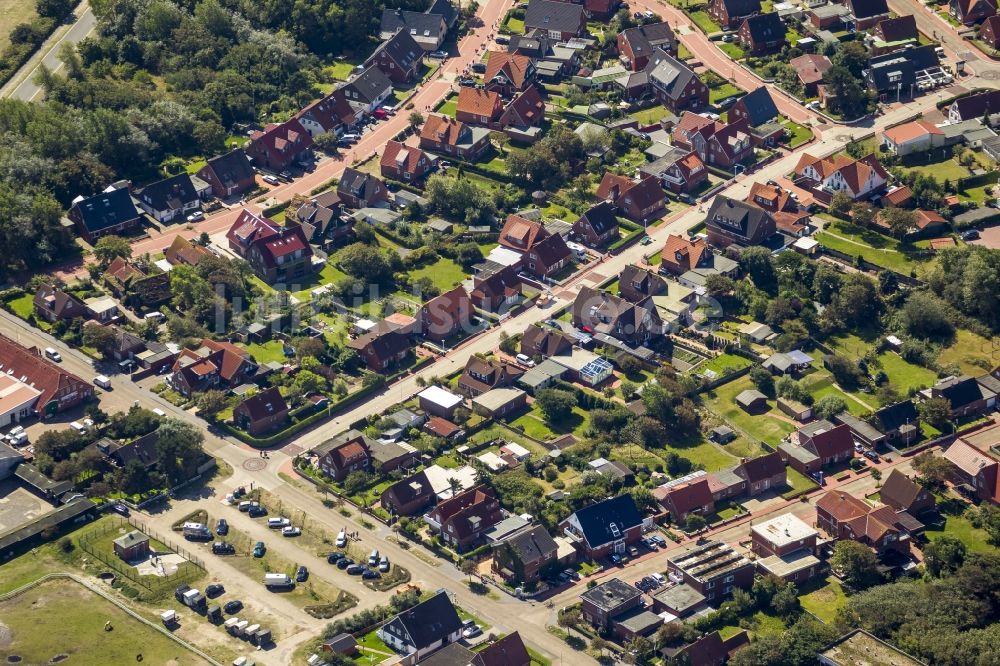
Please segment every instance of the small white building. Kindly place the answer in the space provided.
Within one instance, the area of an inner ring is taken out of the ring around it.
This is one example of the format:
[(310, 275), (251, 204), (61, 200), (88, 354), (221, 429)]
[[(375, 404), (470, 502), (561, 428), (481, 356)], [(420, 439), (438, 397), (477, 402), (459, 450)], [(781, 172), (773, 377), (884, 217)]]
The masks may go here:
[(451, 392), (438, 386), (429, 386), (418, 394), (419, 405), (425, 412), (448, 419), (453, 418), (454, 413), (463, 400), (461, 396)]

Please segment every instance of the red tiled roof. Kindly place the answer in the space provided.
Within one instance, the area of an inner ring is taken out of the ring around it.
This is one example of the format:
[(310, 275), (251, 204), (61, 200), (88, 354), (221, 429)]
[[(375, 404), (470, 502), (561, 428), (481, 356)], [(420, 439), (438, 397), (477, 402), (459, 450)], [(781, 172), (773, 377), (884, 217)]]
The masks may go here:
[(430, 160), (426, 153), (422, 150), (416, 147), (408, 146), (397, 141), (391, 140), (386, 145), (379, 164), (383, 167), (400, 168), (406, 173), (415, 174), (419, 172), (418, 167), (421, 159)]
[(453, 118), (436, 114), (431, 114), (426, 119), (421, 129), (420, 138), (435, 142), (453, 146), (458, 144), (463, 134), (467, 130), (465, 124)]
[(545, 230), (542, 224), (514, 214), (509, 214), (498, 238), (499, 244), (512, 249), (527, 251), (532, 248), (536, 243), (550, 235)]
[(695, 510), (714, 503), (709, 483), (705, 477), (666, 489), (666, 493), (661, 503), (668, 507), (672, 506), (678, 514), (683, 515)]
[(806, 54), (793, 59), (789, 63), (795, 70), (801, 82), (806, 85), (818, 83), (822, 82), (825, 73), (832, 67), (832, 63), (826, 56), (811, 54)]
[(700, 238), (693, 241), (674, 235), (669, 235), (660, 258), (668, 258), (667, 260), (685, 270), (690, 270), (697, 267), (707, 247), (704, 240)]
[(870, 509), (869, 505), (862, 500), (842, 490), (833, 490), (822, 496), (816, 503), (816, 508), (824, 511), (839, 522), (846, 522), (866, 515)]
[(45, 413), (45, 407), (60, 394), (83, 390), (92, 391), (84, 380), (62, 369), (45, 359), (37, 348), (25, 348), (5, 336), (0, 335), (0, 371), (18, 380), (24, 377), (26, 382), (32, 385), (41, 393), (35, 406), (36, 413), (41, 414)]
[(490, 51), (483, 80), (488, 82), (501, 73), (516, 87), (520, 88), (524, 83), (528, 72), (531, 66), (531, 59), (523, 55), (512, 53)]
[(456, 111), (484, 117), (491, 119), (499, 108), (500, 97), (497, 93), (483, 89), (462, 86), (460, 89), (457, 102)]

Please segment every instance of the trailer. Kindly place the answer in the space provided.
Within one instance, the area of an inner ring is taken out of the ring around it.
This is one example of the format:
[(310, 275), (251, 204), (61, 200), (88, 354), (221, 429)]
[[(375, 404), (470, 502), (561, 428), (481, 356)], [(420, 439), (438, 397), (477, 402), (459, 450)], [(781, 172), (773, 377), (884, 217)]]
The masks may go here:
[(194, 522), (184, 522), (182, 529), (182, 533), (184, 537), (190, 540), (209, 539), (213, 538), (211, 531), (205, 524)]
[(268, 588), (274, 588), (279, 587), (283, 588), (292, 586), (293, 584), (291, 577), (283, 573), (265, 573), (263, 584)]
[(254, 638), (256, 633), (260, 628), (260, 624), (252, 624), (245, 628), (243, 633), (243, 637), (247, 640), (252, 641)]
[(238, 617), (231, 617), (226, 619), (223, 626), (228, 633), (232, 634), (236, 626), (240, 621)]
[(214, 605), (209, 607), (207, 613), (207, 619), (214, 624), (218, 624), (222, 623), (223, 619), (222, 610), (219, 605)]
[(249, 621), (245, 620), (241, 620), (241, 621), (237, 623), (235, 627), (235, 631), (234, 635), (239, 637), (243, 637), (246, 629), (249, 625)]
[(255, 645), (263, 647), (271, 644), (273, 640), (270, 630), (261, 628), (257, 631), (252, 639), (252, 641)]
[(167, 610), (160, 614), (161, 620), (166, 627), (169, 627), (173, 625), (177, 622), (177, 613), (173, 610)]

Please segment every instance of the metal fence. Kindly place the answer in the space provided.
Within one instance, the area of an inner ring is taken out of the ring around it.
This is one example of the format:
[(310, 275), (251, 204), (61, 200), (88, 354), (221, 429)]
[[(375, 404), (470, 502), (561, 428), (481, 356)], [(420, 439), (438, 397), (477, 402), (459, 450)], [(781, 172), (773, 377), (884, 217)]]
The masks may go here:
[[(79, 540), (80, 547), (104, 566), (128, 583), (140, 589), (140, 594), (153, 597), (170, 592), (180, 584), (199, 578), (205, 573), (203, 560), (184, 548), (171, 545), (165, 538), (129, 519), (111, 520), (82, 535)], [(105, 548), (96, 542), (103, 539), (109, 534), (124, 527), (135, 529), (168, 547), (171, 551), (184, 557), (186, 561), (178, 564), (177, 571), (173, 574), (161, 577), (152, 575), (140, 576), (136, 568), (121, 560), (111, 549)]]

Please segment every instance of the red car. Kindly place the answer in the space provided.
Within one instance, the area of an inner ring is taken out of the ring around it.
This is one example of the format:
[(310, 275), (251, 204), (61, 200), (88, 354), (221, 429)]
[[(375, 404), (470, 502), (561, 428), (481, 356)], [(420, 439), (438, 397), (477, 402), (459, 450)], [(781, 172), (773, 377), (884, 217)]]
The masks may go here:
[(383, 120), (387, 117), (387, 113), (384, 109), (380, 108), (375, 110), (372, 114), (374, 117), (380, 120)]

